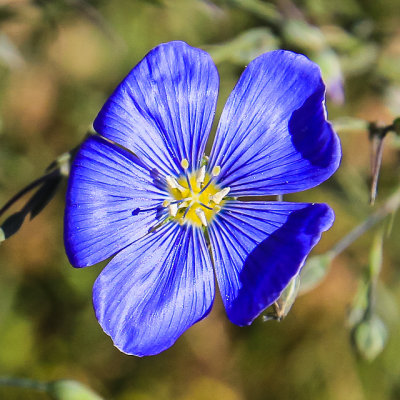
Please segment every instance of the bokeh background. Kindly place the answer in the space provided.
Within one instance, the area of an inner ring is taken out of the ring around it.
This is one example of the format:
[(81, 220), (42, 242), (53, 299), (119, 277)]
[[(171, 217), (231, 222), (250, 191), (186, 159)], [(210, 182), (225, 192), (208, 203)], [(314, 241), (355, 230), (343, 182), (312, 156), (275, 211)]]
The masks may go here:
[[(162, 42), (179, 39), (210, 51), (219, 69), (221, 85), (217, 117), (244, 66), (257, 55), (278, 47), (302, 52), (320, 64), (328, 87), (328, 112), (342, 140), (344, 154), (341, 168), (333, 178), (316, 189), (285, 197), (292, 201), (328, 202), (336, 211), (336, 222), (312, 253), (322, 255), (383, 204), (399, 183), (399, 141), (393, 133), (385, 141), (377, 204), (369, 207), (370, 151), (366, 120), (390, 124), (400, 113), (400, 2), (396, 0), (284, 0), (280, 1), (244, 0), (141, 0), (0, 0), (0, 205), (4, 204), (15, 192), (39, 176), (56, 157), (80, 143), (106, 98), (125, 75), (151, 48)], [(317, 287), (298, 297), (290, 313), (282, 322), (257, 320), (248, 328), (239, 328), (228, 322), (219, 297), (210, 316), (187, 331), (172, 348), (157, 356), (140, 359), (120, 353), (97, 324), (91, 304), (91, 286), (104, 265), (78, 270), (69, 265), (62, 245), (65, 184), (49, 206), (31, 222), (26, 222), (18, 233), (0, 245), (0, 376), (26, 378), (41, 382), (71, 378), (90, 387), (105, 399), (128, 400), (211, 400), (311, 399), (326, 400), (400, 399), (400, 259), (398, 218), (390, 217), (379, 229), (385, 228), (382, 269), (377, 284), (374, 310), (386, 327), (387, 335), (382, 352), (366, 361), (355, 349), (351, 339), (349, 316), (356, 294), (368, 271), (369, 256), (376, 228), (369, 231), (333, 260), (326, 275)], [(50, 399), (48, 394), (26, 388), (0, 386), (0, 399)]]

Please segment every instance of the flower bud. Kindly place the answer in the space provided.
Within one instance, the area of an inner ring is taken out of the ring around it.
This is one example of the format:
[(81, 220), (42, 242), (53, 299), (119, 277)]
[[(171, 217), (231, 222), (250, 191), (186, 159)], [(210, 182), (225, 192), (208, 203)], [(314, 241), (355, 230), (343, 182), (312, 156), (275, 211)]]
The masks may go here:
[(299, 289), (300, 282), (299, 275), (295, 275), (283, 291), (280, 296), (278, 300), (274, 303), (273, 308), (273, 312), (265, 315), (263, 319), (265, 321), (272, 319), (279, 321), (286, 317), (293, 305), (297, 297)]
[(330, 265), (332, 259), (329, 253), (324, 254), (310, 257), (302, 269), (300, 275), (300, 286), (299, 293), (302, 294), (307, 292), (311, 290), (317, 286), (325, 277), (329, 269)]
[(362, 357), (369, 361), (374, 360), (384, 349), (387, 339), (387, 331), (386, 327), (380, 318), (375, 315), (363, 321), (354, 328), (353, 335), (354, 343), (358, 351)]
[(54, 400), (102, 400), (102, 398), (86, 386), (76, 381), (70, 380), (57, 380), (59, 381), (50, 382), (48, 388), (48, 392)]

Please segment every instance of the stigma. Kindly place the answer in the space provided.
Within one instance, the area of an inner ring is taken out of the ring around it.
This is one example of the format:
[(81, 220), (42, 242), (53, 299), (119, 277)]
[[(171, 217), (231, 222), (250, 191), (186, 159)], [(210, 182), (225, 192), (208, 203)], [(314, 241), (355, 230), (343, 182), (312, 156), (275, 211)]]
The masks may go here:
[(162, 205), (167, 208), (171, 219), (182, 225), (189, 224), (200, 227), (203, 226), (207, 227), (214, 217), (221, 209), (224, 202), (230, 190), (230, 187), (221, 188), (216, 185), (214, 178), (220, 174), (220, 166), (215, 166), (209, 174), (204, 165), (196, 171), (188, 173), (189, 162), (185, 159), (180, 162), (184, 172), (181, 176), (177, 177), (170, 176), (166, 177), (166, 181), (170, 197), (169, 199), (164, 201)]

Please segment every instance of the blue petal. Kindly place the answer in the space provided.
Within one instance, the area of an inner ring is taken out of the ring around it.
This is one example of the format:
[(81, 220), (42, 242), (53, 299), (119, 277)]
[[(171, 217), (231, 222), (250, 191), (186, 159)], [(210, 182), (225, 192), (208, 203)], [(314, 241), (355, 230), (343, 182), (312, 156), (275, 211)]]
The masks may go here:
[(166, 198), (167, 194), (152, 171), (148, 170), (135, 156), (98, 136), (92, 136), (85, 141), (79, 151), (73, 163), (67, 189), (64, 238), (67, 254), (71, 263), (77, 267), (92, 265), (105, 259), (119, 251), (146, 233), (157, 224), (165, 211), (162, 207), (162, 201)]
[(319, 67), (304, 56), (286, 51), (275, 51), (265, 54), (252, 61), (243, 73), (228, 100), (221, 117), (210, 159), (210, 169), (217, 165), (221, 166), (220, 185), (231, 187), (230, 195), (236, 196), (267, 195), (288, 193), (307, 189), (316, 186), (332, 175), (338, 167), (341, 156), (339, 139), (326, 119), (324, 100), (325, 87), (321, 79)]
[(322, 232), (330, 228), (334, 220), (334, 213), (326, 204), (309, 204), (278, 202), (236, 202), (226, 203), (209, 228), (209, 232), (217, 279), (228, 316), (233, 323), (240, 325), (248, 325), (266, 308), (279, 298), (282, 291), (294, 276), (298, 273), (310, 251), (319, 240)]
[(189, 169), (197, 169), (203, 154), (215, 112), (219, 83), (219, 77), (215, 65), (207, 53), (199, 49), (193, 48), (183, 42), (172, 42), (160, 45), (148, 53), (144, 59), (133, 69), (117, 88), (105, 104), (94, 122), (94, 127), (97, 132), (131, 150), (149, 165), (168, 175), (182, 172), (181, 161), (186, 158), (189, 162)]
[(115, 346), (125, 353), (140, 356), (156, 354), (170, 347), (185, 330), (208, 314), (211, 308), (215, 293), (212, 265), (202, 231), (188, 226), (180, 226), (175, 223), (168, 223), (155, 232), (151, 233), (120, 252), (102, 272), (96, 281), (93, 290), (93, 300), (97, 318), (103, 329), (113, 339)]

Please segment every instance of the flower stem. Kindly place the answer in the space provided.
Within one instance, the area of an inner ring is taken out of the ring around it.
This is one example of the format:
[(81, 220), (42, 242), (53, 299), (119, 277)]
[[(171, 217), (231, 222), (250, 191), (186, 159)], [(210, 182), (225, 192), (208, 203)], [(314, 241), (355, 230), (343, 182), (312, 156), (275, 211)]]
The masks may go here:
[(24, 378), (9, 377), (5, 376), (6, 377), (0, 377), (0, 386), (6, 386), (24, 388), (45, 392), (48, 390), (48, 385), (47, 383), (35, 381), (30, 379)]
[(328, 253), (333, 258), (342, 252), (356, 240), (371, 228), (390, 214), (396, 211), (400, 206), (400, 186), (386, 201), (383, 205), (379, 208), (363, 222), (357, 226), (351, 231), (331, 249)]

